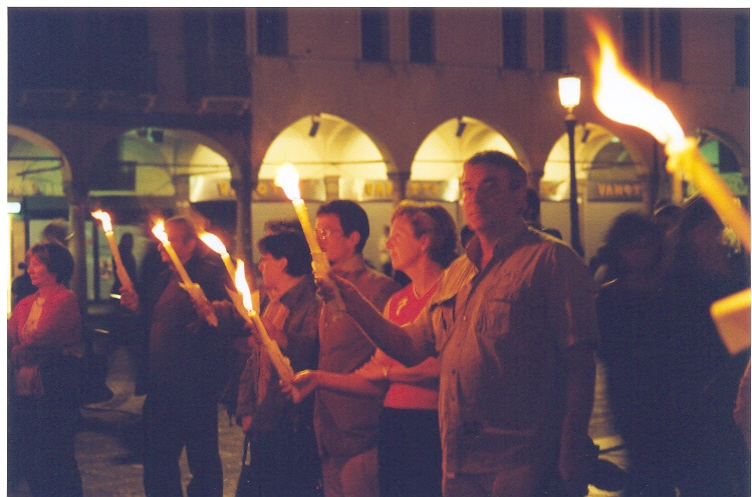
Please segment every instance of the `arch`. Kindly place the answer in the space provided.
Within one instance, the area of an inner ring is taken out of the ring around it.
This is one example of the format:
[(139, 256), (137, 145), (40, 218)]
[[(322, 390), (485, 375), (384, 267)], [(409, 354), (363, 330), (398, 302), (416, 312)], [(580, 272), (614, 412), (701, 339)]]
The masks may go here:
[(358, 126), (336, 115), (321, 113), (303, 117), (286, 127), (271, 143), (264, 156), (259, 172), (259, 180), (273, 179), (279, 166), (286, 162), (294, 163), (302, 179), (319, 179), (327, 177), (339, 177), (346, 180), (363, 179), (387, 180), (387, 154), (382, 147)]
[(490, 149), (498, 149), (517, 158), (517, 153), (508, 140), (500, 133), (482, 121), (468, 116), (462, 116), (446, 120), (431, 131), (422, 142), (416, 152), (411, 168), (410, 180), (444, 180), (450, 178), (460, 178), (462, 170), (462, 164), (473, 154), (480, 151)]
[[(749, 197), (749, 159), (733, 137), (729, 134), (713, 128), (701, 128), (692, 133), (698, 138), (700, 150), (706, 159), (720, 175), (736, 196), (743, 197)], [(686, 194), (691, 195), (697, 191), (693, 184), (689, 182)]]
[[(212, 193), (207, 194), (219, 182), (224, 182), (229, 186), (225, 190), (226, 200), (232, 200), (229, 184), (233, 172), (229, 165), (237, 163), (230, 151), (214, 139), (195, 131), (156, 127), (141, 127), (128, 130), (106, 144), (97, 156), (96, 161), (106, 164), (115, 160), (121, 167), (111, 174), (131, 175), (131, 188), (108, 188), (101, 184), (94, 184), (91, 196), (156, 196), (168, 197), (176, 194), (173, 178), (177, 176), (188, 176), (189, 184), (189, 201), (214, 200)], [(197, 189), (202, 190), (202, 185), (211, 184), (203, 193)], [(211, 178), (211, 181), (201, 181), (202, 178)], [(109, 182), (116, 185), (117, 180)]]
[[(605, 127), (595, 123), (589, 122), (575, 127), (574, 141), (575, 145), (575, 172), (578, 183), (586, 181), (593, 175), (597, 178), (609, 177), (616, 181), (636, 181), (647, 173), (647, 167), (639, 148), (628, 140), (624, 140)], [(568, 135), (564, 133), (553, 145), (546, 160), (540, 186), (540, 194), (542, 199), (558, 201), (569, 199), (570, 164)], [(579, 188), (578, 192), (581, 196), (585, 191)]]
[[(42, 194), (49, 196), (65, 196), (64, 185), (72, 180), (72, 174), (70, 164), (66, 156), (56, 144), (47, 138), (26, 128), (12, 124), (8, 124), (8, 194), (14, 196), (20, 196)], [(40, 185), (25, 183), (25, 179), (36, 170), (40, 171), (33, 176), (44, 178), (42, 183), (50, 188), (39, 188)], [(56, 160), (58, 165), (52, 165)]]

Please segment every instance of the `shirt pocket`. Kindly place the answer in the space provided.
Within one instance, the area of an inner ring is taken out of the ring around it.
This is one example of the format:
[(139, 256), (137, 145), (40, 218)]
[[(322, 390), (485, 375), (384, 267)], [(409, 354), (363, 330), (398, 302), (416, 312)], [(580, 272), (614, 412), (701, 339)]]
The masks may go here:
[(480, 309), (477, 331), (479, 335), (486, 339), (491, 339), (493, 340), (509, 336), (512, 321), (511, 319), (515, 305), (519, 298), (519, 292), (504, 292), (502, 293), (495, 293), (486, 297), (483, 304)]
[(440, 352), (444, 347), (453, 329), (456, 316), (456, 306), (457, 296), (453, 295), (430, 304), (429, 310), (430, 318), (432, 322), (436, 338), (436, 350)]

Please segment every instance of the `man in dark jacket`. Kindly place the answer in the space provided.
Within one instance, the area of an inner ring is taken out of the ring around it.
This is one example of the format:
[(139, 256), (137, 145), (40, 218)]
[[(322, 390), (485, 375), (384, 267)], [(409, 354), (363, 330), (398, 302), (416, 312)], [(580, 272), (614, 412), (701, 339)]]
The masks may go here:
[[(160, 245), (162, 260), (170, 264), (170, 268), (162, 272), (148, 292), (141, 296), (130, 289), (122, 289), (121, 305), (143, 316), (148, 333), (148, 372), (146, 376), (146, 398), (143, 410), (145, 428), (144, 487), (147, 496), (170, 497), (183, 495), (179, 461), (184, 446), (192, 479), (188, 486), (188, 496), (223, 496), (222, 466), (218, 445), (218, 395), (223, 385), (223, 366), (231, 349), (229, 338), (202, 320), (196, 312), (190, 294), (180, 287), (181, 279), (164, 248)], [(177, 217), (166, 220), (165, 231), (175, 253), (193, 282), (200, 285), (208, 300), (227, 300), (225, 285), (232, 284), (222, 262), (201, 243), (192, 224), (185, 218)]]

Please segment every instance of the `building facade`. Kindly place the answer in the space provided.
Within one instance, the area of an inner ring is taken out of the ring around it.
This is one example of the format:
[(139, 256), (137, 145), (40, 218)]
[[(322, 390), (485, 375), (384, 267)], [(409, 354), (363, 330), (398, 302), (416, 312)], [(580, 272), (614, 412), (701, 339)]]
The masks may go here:
[(295, 214), (272, 180), (279, 165), (292, 161), (300, 170), (303, 196), (311, 209), (329, 198), (349, 198), (363, 202), (373, 225), (366, 258), (378, 260), (378, 236), (394, 202), (406, 198), (444, 202), (463, 225), (458, 205), (458, 180), (463, 160), (476, 151), (496, 147), (516, 156), (529, 172), (529, 183), (543, 197), (543, 222), (568, 234), (569, 152), (563, 110), (557, 94), (558, 77), (569, 71), (582, 77), (582, 100), (576, 108), (575, 152), (585, 254), (592, 257), (612, 217), (629, 207), (648, 211), (657, 199), (670, 197), (663, 147), (642, 130), (609, 121), (593, 104), (593, 74), (586, 54), (595, 47), (589, 21), (599, 17), (610, 27), (621, 56), (638, 79), (670, 107), (687, 134), (700, 136), (703, 151), (741, 198), (749, 195), (749, 9), (364, 8), (78, 9), (9, 8), (8, 197), (22, 206), (12, 217), (11, 265), (18, 261), (43, 222), (60, 215), (69, 219), (77, 267), (74, 288), (82, 299), (101, 299), (108, 252), (88, 214), (95, 205), (112, 211), (119, 231), (139, 232), (145, 213), (199, 211), (225, 234), (235, 254), (252, 261), (254, 241), (261, 236), (265, 219)]

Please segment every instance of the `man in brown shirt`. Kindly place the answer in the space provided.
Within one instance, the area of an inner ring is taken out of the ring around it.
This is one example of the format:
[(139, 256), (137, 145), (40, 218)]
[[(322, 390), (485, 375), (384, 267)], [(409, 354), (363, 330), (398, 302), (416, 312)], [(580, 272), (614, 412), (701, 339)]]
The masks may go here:
[[(382, 399), (377, 397), (360, 397), (322, 389), (316, 392), (314, 422), (322, 463), (325, 497), (378, 497), (379, 489), (376, 447)], [(316, 233), (318, 240), (332, 267), (332, 272), (348, 280), (381, 312), (390, 296), (401, 287), (393, 279), (366, 267), (362, 252), (369, 235), (369, 225), (367, 214), (357, 203), (347, 200), (335, 200), (319, 206), (316, 221)], [(319, 323), (319, 337), (320, 343), (319, 370), (336, 373), (352, 373), (370, 359), (376, 350), (352, 317), (327, 305), (322, 307)]]

